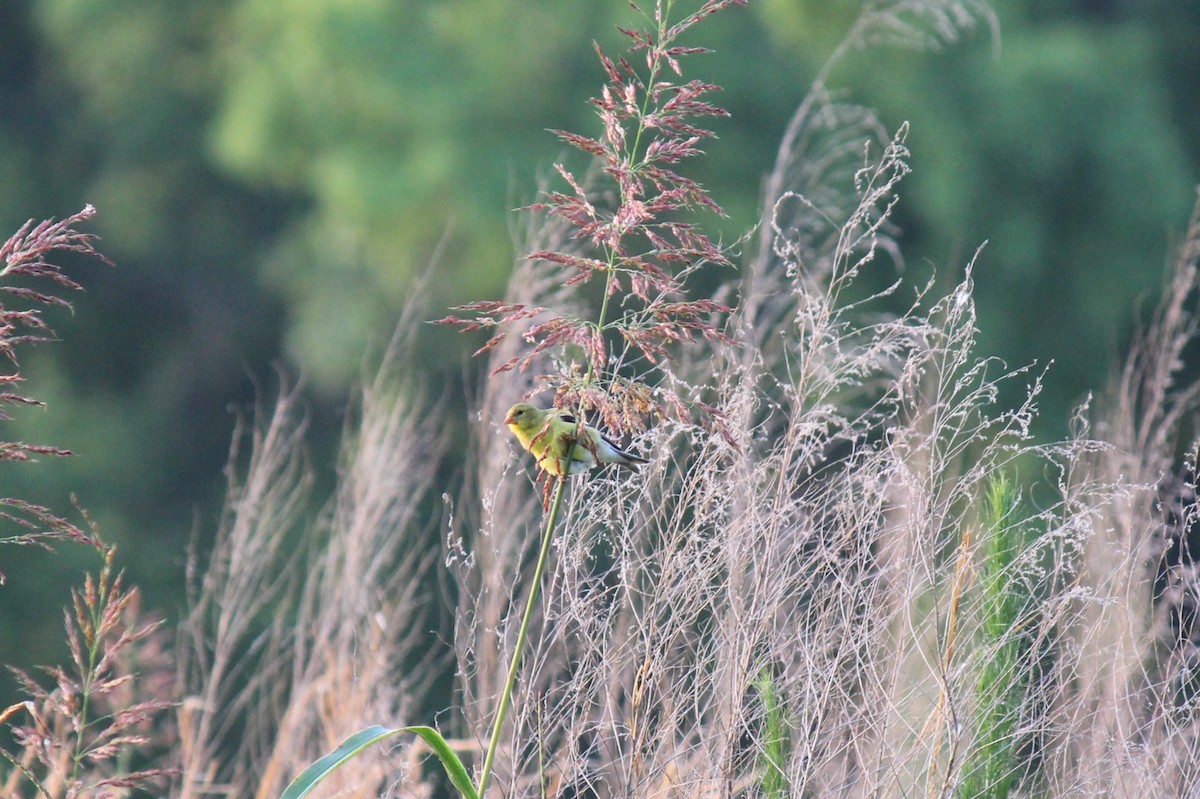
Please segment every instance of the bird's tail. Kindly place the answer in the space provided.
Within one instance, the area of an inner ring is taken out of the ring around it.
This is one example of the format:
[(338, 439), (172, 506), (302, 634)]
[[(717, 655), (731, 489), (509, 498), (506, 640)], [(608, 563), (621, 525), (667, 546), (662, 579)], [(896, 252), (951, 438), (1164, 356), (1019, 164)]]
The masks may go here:
[(619, 465), (636, 470), (643, 464), (649, 463), (649, 459), (638, 456), (623, 450), (618, 451), (623, 460), (617, 462)]

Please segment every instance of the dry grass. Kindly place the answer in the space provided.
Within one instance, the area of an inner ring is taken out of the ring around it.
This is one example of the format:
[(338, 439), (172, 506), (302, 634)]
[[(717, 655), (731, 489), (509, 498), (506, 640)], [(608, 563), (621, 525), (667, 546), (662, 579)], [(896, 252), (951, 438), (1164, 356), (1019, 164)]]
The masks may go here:
[[(943, 298), (897, 281), (875, 295), (862, 288), (865, 273), (889, 274), (900, 257), (887, 223), (907, 161), (904, 128), (887, 138), (868, 111), (833, 103), (820, 82), (793, 122), (765, 197), (772, 214), (742, 271), (738, 306), (728, 322), (735, 342), (687, 348), (662, 378), (672, 389), (714, 385), (735, 434), (732, 443), (687, 423), (662, 421), (635, 443), (654, 460), (636, 476), (605, 473), (575, 485), (532, 656), (526, 660), (499, 778), (504, 795), (747, 796), (763, 791), (768, 708), (754, 682), (766, 673), (789, 731), (783, 772), (791, 796), (965, 796), (968, 772), (994, 756), (984, 713), (990, 679), (1023, 689), (1012, 708), (1011, 761), (986, 765), (1013, 782), (1018, 793), (1057, 796), (1186, 796), (1195, 787), (1190, 635), (1177, 629), (1194, 606), (1191, 560), (1166, 569), (1163, 553), (1180, 550), (1188, 510), (1166, 520), (1159, 507), (1190, 508), (1190, 486), (1171, 478), (1182, 423), (1193, 409), (1194, 386), (1176, 384), (1182, 347), (1192, 338), (1197, 225), (1191, 227), (1159, 321), (1112, 392), (1078, 418), (1078, 436), (1057, 446), (1038, 445), (1029, 435), (1041, 376), (977, 355), (971, 263), (961, 284)], [(468, 698), (495, 695), (504, 658), (477, 656), (498, 621), (500, 641), (512, 642), (533, 531), (527, 478), (494, 457), (480, 461), (487, 513), (479, 527), (464, 526), (462, 550), (474, 553), (471, 586), (489, 586), (486, 625), (470, 606), (460, 612), (460, 653)], [(996, 529), (979, 529), (982, 499), (992, 481), (1014, 473), (1034, 485)], [(1018, 619), (1010, 631), (984, 632), (986, 597), (1001, 584)], [(1023, 543), (1004, 564), (983, 563), (996, 530), (1017, 531)], [(477, 437), (494, 443), (504, 400), (487, 405)], [(997, 404), (1002, 383), (1023, 382), (1027, 400), (1014, 408)], [(1006, 675), (989, 670), (1001, 652), (1019, 653)], [(469, 728), (482, 730), (489, 716), (468, 702)], [(910, 310), (892, 314), (888, 301), (911, 295)], [(510, 601), (496, 611), (496, 586), (510, 586)], [(979, 794), (1002, 789), (986, 777)]]
[[(436, 657), (427, 637), (435, 624), (428, 572), (438, 553), (428, 513), (444, 435), (402, 374), (404, 343), (398, 339), (389, 350), (383, 368), (363, 393), (357, 423), (347, 427), (336, 493), (327, 508), (311, 509), (311, 478), (303, 463), (302, 428), (295, 392), (285, 394), (254, 433), (245, 480), (231, 482), (228, 512), (216, 548), (201, 579), (185, 630), (191, 644), (182, 674), (189, 693), (180, 710), (184, 765), (178, 796), (275, 796), (307, 764), (369, 721), (395, 725), (409, 722), (430, 688)], [(338, 794), (377, 795), (404, 775), (399, 761), (384, 756), (359, 758), (329, 785)]]
[[(1039, 446), (1028, 437), (1039, 378), (973, 355), (974, 321), (970, 276), (953, 292), (899, 317), (887, 317), (867, 303), (839, 307), (832, 297), (873, 248), (874, 211), (861, 207), (840, 239), (860, 242), (826, 270), (832, 287), (816, 295), (798, 278), (787, 296), (772, 295), (775, 336), (739, 317), (746, 339), (692, 368), (717, 372), (723, 406), (739, 432), (734, 446), (698, 428), (663, 422), (636, 443), (654, 459), (639, 475), (603, 474), (574, 486), (532, 657), (527, 658), (499, 782), (513, 795), (735, 796), (756, 794), (762, 777), (758, 753), (765, 717), (755, 679), (768, 673), (789, 728), (788, 796), (945, 796), (957, 793), (988, 732), (974, 727), (987, 666), (1011, 639), (1025, 641), (1011, 681), (1027, 688), (1014, 709), (1019, 792), (1058, 796), (1184, 796), (1197, 786), (1192, 630), (1179, 630), (1196, 605), (1191, 560), (1167, 567), (1164, 555), (1178, 551), (1191, 513), (1191, 486), (1170, 478), (1182, 422), (1193, 409), (1194, 387), (1175, 385), (1179, 351), (1194, 332), (1181, 298), (1194, 296), (1198, 225), (1193, 226), (1162, 315), (1116, 388), (1093, 415), (1109, 443), (1100, 443), (1080, 416), (1079, 437), (1055, 446)], [(527, 509), (538, 506), (526, 478), (495, 457), (479, 482), (495, 486), (483, 505), (493, 511), (461, 547), (476, 554), (472, 585), (508, 589), (511, 601), (490, 613), (509, 642), (534, 526)], [(1002, 524), (1027, 531), (1025, 543), (1002, 568), (1005, 583), (1020, 601), (1013, 630), (983, 637), (980, 506), (990, 480), (1017, 473), (1048, 477)], [(495, 692), (504, 659), (477, 656), (490, 632), (470, 606), (459, 617), (471, 636), (459, 636), (469, 697)], [(781, 247), (751, 274), (761, 283), (788, 279), (759, 269), (810, 275)], [(996, 405), (1000, 382), (1026, 379), (1029, 400), (1014, 410)], [(775, 354), (746, 346), (753, 337), (783, 339)], [(478, 434), (495, 441), (495, 409)], [(877, 210), (890, 194), (862, 196)], [(488, 716), (471, 707), (474, 730)], [(882, 161), (902, 152), (897, 139)], [(743, 307), (765, 306), (751, 293)]]

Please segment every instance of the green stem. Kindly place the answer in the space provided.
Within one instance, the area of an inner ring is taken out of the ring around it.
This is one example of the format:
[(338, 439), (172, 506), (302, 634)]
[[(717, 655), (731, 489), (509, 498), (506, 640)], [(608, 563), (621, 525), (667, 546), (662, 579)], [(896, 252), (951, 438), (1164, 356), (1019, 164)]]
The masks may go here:
[(531, 620), (540, 589), (540, 585), (547, 561), (552, 537), (566, 482), (566, 477), (560, 476), (549, 512), (529, 596), (519, 630), (505, 684), (500, 700), (479, 782), (478, 795), (483, 799), (489, 784), (503, 724), (509, 707), (517, 673)]

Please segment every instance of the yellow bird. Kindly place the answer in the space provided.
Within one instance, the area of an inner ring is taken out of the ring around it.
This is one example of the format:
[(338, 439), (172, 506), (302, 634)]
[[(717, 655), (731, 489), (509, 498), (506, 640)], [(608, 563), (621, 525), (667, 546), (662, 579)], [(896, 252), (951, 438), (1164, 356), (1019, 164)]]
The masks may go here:
[[(538, 466), (550, 474), (559, 476), (580, 474), (600, 464), (613, 463), (635, 469), (649, 460), (622, 450), (612, 441), (591, 426), (583, 425), (582, 436), (578, 435), (580, 429), (575, 417), (566, 411), (553, 409), (540, 409), (528, 403), (518, 403), (508, 410), (505, 422), (524, 448), (536, 458)], [(570, 452), (571, 461), (568, 470), (563, 468)]]

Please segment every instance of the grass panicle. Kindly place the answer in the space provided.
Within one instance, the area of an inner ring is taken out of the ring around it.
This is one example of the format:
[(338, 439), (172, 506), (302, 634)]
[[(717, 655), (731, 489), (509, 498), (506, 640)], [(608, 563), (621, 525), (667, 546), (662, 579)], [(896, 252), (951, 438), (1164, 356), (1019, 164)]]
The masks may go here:
[(27, 672), (13, 670), (29, 699), (5, 712), (18, 751), (0, 750), (8, 768), (0, 771), (0, 790), (6, 798), (43, 797), (47, 799), (125, 795), (132, 789), (165, 785), (175, 770), (168, 765), (133, 767), (134, 757), (145, 762), (169, 761), (165, 753), (174, 740), (165, 721), (173, 702), (168, 639), (161, 620), (142, 621), (138, 590), (126, 586), (123, 575), (115, 568), (116, 548), (102, 542), (93, 525), (90, 536), (103, 563), (97, 575), (88, 574), (83, 587), (73, 592), (71, 608), (65, 613), (66, 635), (69, 646), (69, 665), (45, 667), (43, 679)]
[[(56, 308), (72, 310), (71, 302), (63, 297), (64, 293), (82, 291), (83, 287), (53, 260), (72, 253), (110, 265), (109, 259), (95, 248), (97, 236), (77, 229), (95, 216), (95, 208), (88, 204), (79, 212), (62, 220), (28, 221), (0, 246), (0, 357), (7, 362), (11, 370), (0, 375), (0, 423), (10, 421), (12, 409), (22, 406), (40, 406), (44, 404), (19, 390), (24, 378), (21, 372), (19, 354), (31, 345), (53, 341), (57, 336), (46, 315), (47, 310)], [(43, 506), (13, 497), (2, 497), (0, 501), (0, 519), (15, 529), (13, 533), (0, 533), (0, 544), (35, 545), (48, 546), (57, 540), (70, 540), (86, 544), (95, 544), (84, 529)], [(72, 454), (61, 447), (10, 440), (4, 435), (0, 439), (0, 461), (29, 461), (41, 456), (63, 456)], [(0, 585), (5, 581), (0, 571)]]

